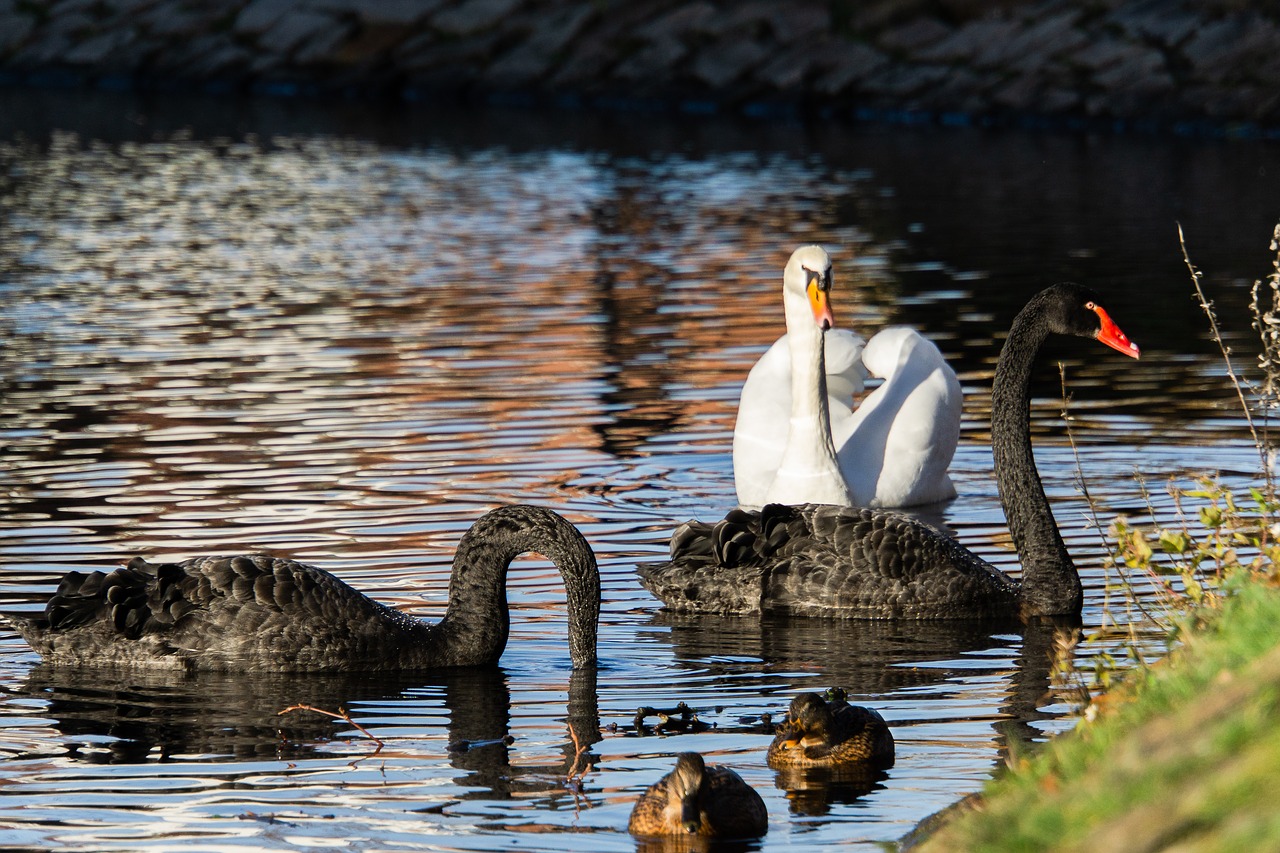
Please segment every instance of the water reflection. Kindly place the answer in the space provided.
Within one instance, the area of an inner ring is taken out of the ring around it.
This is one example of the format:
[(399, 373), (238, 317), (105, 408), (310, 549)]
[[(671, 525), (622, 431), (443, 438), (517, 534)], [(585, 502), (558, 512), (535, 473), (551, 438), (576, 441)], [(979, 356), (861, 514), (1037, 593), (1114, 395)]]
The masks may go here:
[(883, 786), (889, 775), (887, 771), (857, 765), (849, 767), (826, 767), (792, 768), (776, 770), (775, 786), (785, 792), (791, 814), (812, 817), (820, 817), (829, 814), (833, 804), (851, 804)]
[[(346, 738), (357, 761), (393, 752), (401, 729), (433, 727), (443, 717), (448, 763), (461, 772), (453, 782), (466, 790), (462, 799), (492, 800), (565, 789), (555, 777), (597, 760), (590, 748), (601, 739), (595, 673), (586, 669), (570, 678), (562, 768), (539, 767), (534, 773), (511, 764), (511, 696), (504, 671), (488, 667), (450, 671), (426, 680), (392, 674), (307, 675), (248, 673), (160, 673), (38, 665), (11, 696), (20, 700), (37, 700), (58, 736), (62, 758), (94, 765), (183, 762), (240, 762), (256, 759), (299, 761), (319, 757), (331, 742)], [(328, 715), (345, 713), (364, 731)], [(281, 713), (299, 705), (330, 712), (326, 715), (302, 709)], [(25, 761), (35, 756), (19, 754), (12, 757)]]
[[(881, 849), (921, 818), (982, 785), (1009, 746), (1066, 727), (1046, 678), (1054, 628), (668, 616), (636, 583), (634, 564), (662, 554), (675, 523), (721, 516), (734, 501), (729, 447), (738, 389), (751, 363), (783, 330), (778, 294), (782, 265), (795, 244), (816, 240), (834, 249), (838, 319), (868, 334), (887, 322), (911, 322), (939, 343), (966, 387), (964, 433), (953, 472), (961, 496), (937, 518), (985, 558), (1016, 572), (986, 449), (989, 381), (1004, 328), (1029, 295), (1059, 277), (1104, 285), (1118, 321), (1145, 350), (1138, 366), (1063, 349), (1081, 466), (1103, 525), (1117, 512), (1170, 520), (1179, 510), (1156, 484), (1149, 503), (1132, 481), (1225, 466), (1230, 484), (1244, 484), (1257, 466), (1193, 304), (1184, 297), (1170, 222), (1181, 218), (1225, 317), (1240, 318), (1242, 281), (1267, 273), (1271, 202), (1256, 169), (1280, 167), (1274, 146), (803, 126), (527, 117), (527, 123), (489, 117), (303, 115), (299, 103), (229, 118), (219, 105), (191, 118), (192, 133), (152, 135), (165, 116), (144, 103), (129, 130), (3, 136), (0, 152), (0, 607), (31, 607), (66, 569), (260, 549), (330, 568), (368, 594), (431, 620), (442, 614), (450, 560), (462, 531), (494, 504), (525, 500), (558, 509), (582, 528), (600, 557), (605, 593), (598, 688), (566, 669), (563, 591), (549, 563), (529, 558), (511, 573), (512, 636), (500, 669), (407, 683), (393, 679), (151, 679), (48, 671), (6, 627), (0, 636), (0, 818), (28, 848), (167, 850), (176, 844), (273, 849), (334, 846), (634, 851), (624, 829), (632, 800), (686, 748), (733, 767), (767, 799), (771, 833), (748, 849)], [(890, 720), (900, 757), (883, 779), (783, 779), (765, 766), (764, 714), (780, 715), (795, 692), (839, 685)], [(1053, 357), (1036, 378), (1032, 427), (1047, 488), (1086, 585), (1086, 630), (1113, 616), (1104, 547), (1082, 510)], [(685, 700), (709, 729), (635, 735), (598, 728)], [(340, 722), (277, 710), (296, 702), (343, 708), (389, 743), (378, 756)], [(36, 113), (0, 110), (0, 122), (53, 113), (62, 96), (49, 96)], [(563, 780), (581, 756), (594, 767), (575, 792)]]
[(764, 844), (763, 840), (726, 840), (698, 837), (671, 836), (669, 837), (645, 837), (636, 840), (635, 849), (636, 853), (749, 853), (763, 849)]

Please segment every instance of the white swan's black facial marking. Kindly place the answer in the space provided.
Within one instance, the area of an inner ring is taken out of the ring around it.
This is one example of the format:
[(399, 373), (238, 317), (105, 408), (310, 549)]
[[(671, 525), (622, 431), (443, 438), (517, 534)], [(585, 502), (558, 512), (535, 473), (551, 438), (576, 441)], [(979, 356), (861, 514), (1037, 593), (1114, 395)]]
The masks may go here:
[(814, 270), (803, 266), (806, 278), (806, 290), (815, 321), (825, 331), (835, 326), (834, 316), (830, 306), (830, 292), (832, 284), (832, 273), (830, 265), (821, 270)]
[(832, 271), (829, 266), (821, 270), (814, 270), (807, 267), (803, 268), (806, 275), (806, 287), (817, 286), (823, 293), (829, 293), (832, 285)]

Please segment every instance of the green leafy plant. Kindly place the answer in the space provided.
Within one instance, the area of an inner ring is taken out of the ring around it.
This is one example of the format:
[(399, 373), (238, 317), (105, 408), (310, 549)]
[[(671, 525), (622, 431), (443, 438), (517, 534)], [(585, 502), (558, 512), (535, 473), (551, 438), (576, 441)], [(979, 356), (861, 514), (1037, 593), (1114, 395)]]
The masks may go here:
[[(1276, 458), (1269, 425), (1273, 412), (1280, 409), (1280, 223), (1274, 229), (1270, 250), (1276, 253), (1271, 274), (1253, 283), (1250, 302), (1251, 322), (1262, 344), (1257, 364), (1261, 377), (1255, 383), (1235, 367), (1230, 349), (1223, 340), (1215, 310), (1200, 284), (1203, 276), (1190, 259), (1182, 229), (1178, 227), (1179, 241), (1197, 298), (1208, 319), (1212, 336), (1220, 350), (1260, 460), (1261, 484), (1247, 488), (1247, 496), (1225, 485), (1217, 475), (1205, 474), (1189, 486), (1170, 482), (1168, 489), (1176, 508), (1174, 524), (1143, 526), (1121, 516), (1108, 525), (1107, 588), (1102, 624), (1089, 634), (1057, 644), (1052, 671), (1054, 691), (1077, 711), (1090, 718), (1096, 698), (1111, 688), (1120, 670), (1147, 667), (1145, 653), (1152, 631), (1162, 635), (1170, 649), (1222, 607), (1224, 597), (1246, 579), (1280, 585), (1280, 501), (1277, 497), (1273, 464)], [(1079, 646), (1088, 650), (1089, 674), (1079, 671)], [(1152, 519), (1157, 515), (1144, 481), (1138, 480)], [(1093, 505), (1081, 475), (1084, 497)]]

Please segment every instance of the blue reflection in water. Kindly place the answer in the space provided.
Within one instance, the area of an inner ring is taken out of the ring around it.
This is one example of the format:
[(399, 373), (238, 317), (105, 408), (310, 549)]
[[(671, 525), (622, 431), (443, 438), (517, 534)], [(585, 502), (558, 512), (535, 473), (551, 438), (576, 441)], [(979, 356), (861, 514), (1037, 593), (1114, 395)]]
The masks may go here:
[[(798, 242), (822, 242), (834, 252), (838, 318), (866, 333), (888, 322), (911, 322), (940, 343), (967, 387), (965, 434), (952, 472), (961, 496), (938, 517), (984, 557), (1016, 570), (991, 476), (986, 393), (1004, 325), (1028, 295), (1055, 278), (1082, 278), (1113, 288), (1116, 319), (1144, 349), (1142, 363), (1062, 346), (1080, 464), (1104, 527), (1116, 515), (1174, 517), (1162, 480), (1214, 468), (1242, 485), (1258, 467), (1193, 306), (1185, 304), (1175, 251), (1160, 238), (1174, 213), (1223, 194), (1239, 206), (1234, 227), (1207, 226), (1204, 265), (1223, 281), (1266, 273), (1268, 227), (1246, 234), (1262, 205), (1212, 147), (1147, 142), (847, 128), (797, 141), (783, 133), (678, 154), (622, 138), (598, 146), (563, 138), (530, 148), (503, 139), (401, 144), (301, 133), (257, 139), (188, 134), (153, 142), (53, 135), (47, 144), (0, 142), (0, 268), (3, 401), (0, 542), (5, 607), (32, 607), (62, 570), (110, 566), (135, 553), (157, 559), (262, 548), (332, 569), (367, 593), (430, 619), (441, 616), (455, 541), (486, 508), (518, 500), (555, 507), (580, 525), (599, 554), (606, 587), (598, 675), (571, 673), (559, 576), (544, 560), (525, 558), (512, 571), (513, 634), (500, 668), (420, 679), (174, 676), (49, 670), (7, 629), (0, 641), (0, 817), (11, 845), (129, 850), (429, 846), (440, 849), (635, 850), (624, 829), (633, 798), (690, 748), (733, 767), (767, 799), (771, 828), (759, 849), (876, 849), (984, 782), (1008, 745), (1069, 727), (1062, 695), (1047, 691), (1052, 632), (1003, 627), (672, 617), (636, 584), (634, 563), (660, 557), (676, 522), (721, 516), (734, 502), (729, 448), (738, 387), (754, 359), (783, 330), (778, 298), (782, 262)], [(781, 778), (763, 764), (770, 729), (797, 690), (839, 685), (889, 719), (899, 746), (895, 768), (867, 782)], [(1086, 626), (1120, 615), (1105, 546), (1078, 494), (1076, 455), (1064, 441), (1058, 371), (1049, 363), (1037, 381), (1033, 417), (1042, 475), (1087, 586)], [(632, 725), (639, 706), (692, 705), (708, 732), (661, 734)], [(1106, 176), (1135, 170), (1157, 189), (1141, 203), (1113, 196)], [(285, 706), (340, 708), (385, 743), (381, 750), (350, 724)], [(1224, 292), (1220, 309), (1241, 318), (1239, 290)], [(579, 785), (565, 782), (576, 761), (592, 766)]]

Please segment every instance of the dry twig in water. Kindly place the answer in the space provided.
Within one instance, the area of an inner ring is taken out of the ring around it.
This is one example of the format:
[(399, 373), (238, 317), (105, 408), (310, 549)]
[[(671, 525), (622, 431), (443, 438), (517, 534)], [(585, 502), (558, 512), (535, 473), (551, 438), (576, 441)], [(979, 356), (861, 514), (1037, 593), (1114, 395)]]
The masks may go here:
[(333, 718), (342, 720), (373, 741), (376, 745), (375, 754), (383, 748), (384, 742), (352, 719), (345, 709), (339, 708), (337, 713), (306, 704), (296, 704), (285, 708), (278, 712), (280, 716), (295, 711), (308, 711), (321, 714)]

